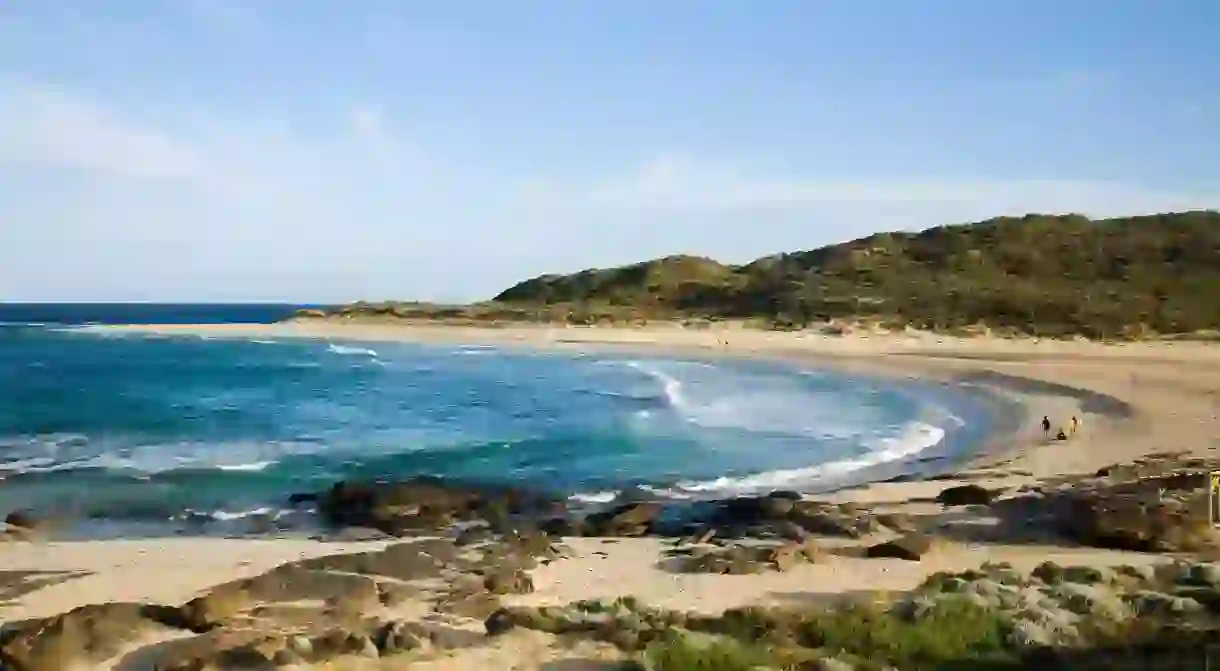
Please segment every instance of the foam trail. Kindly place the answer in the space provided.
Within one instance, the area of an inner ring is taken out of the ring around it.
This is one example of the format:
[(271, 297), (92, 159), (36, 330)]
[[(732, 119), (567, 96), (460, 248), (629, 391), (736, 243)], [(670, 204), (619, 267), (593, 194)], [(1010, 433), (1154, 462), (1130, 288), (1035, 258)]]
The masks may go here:
[(671, 407), (680, 412), (688, 408), (688, 403), (683, 393), (682, 382), (655, 367), (647, 366), (638, 361), (629, 361), (627, 365), (653, 378), (662, 384), (664, 396)]
[(377, 351), (371, 349), (354, 347), (334, 344), (329, 344), (327, 350), (335, 354), (354, 356), (359, 356), (378, 357)]
[(217, 464), (214, 468), (225, 471), (250, 472), (256, 472), (264, 470), (277, 462), (274, 460), (259, 461), (241, 464)]
[(804, 468), (776, 470), (738, 478), (722, 477), (714, 480), (678, 482), (671, 490), (661, 490), (667, 496), (716, 493), (735, 494), (805, 486), (825, 480), (844, 476), (863, 469), (910, 457), (941, 442), (946, 434), (941, 428), (920, 422), (914, 422), (899, 436), (880, 440), (878, 448), (855, 457)]
[(577, 503), (592, 504), (603, 504), (613, 502), (618, 496), (618, 492), (614, 491), (599, 491), (588, 493), (577, 493), (570, 496), (569, 500)]

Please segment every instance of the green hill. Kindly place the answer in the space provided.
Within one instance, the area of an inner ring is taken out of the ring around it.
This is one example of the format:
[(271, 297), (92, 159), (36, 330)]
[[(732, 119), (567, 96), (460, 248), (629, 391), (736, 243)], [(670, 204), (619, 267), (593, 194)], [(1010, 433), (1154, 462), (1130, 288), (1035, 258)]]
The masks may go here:
[(950, 329), (979, 324), (1041, 335), (1081, 334), (1092, 337), (1108, 337), (1150, 329), (1163, 334), (1220, 328), (1220, 212), (1201, 211), (1098, 220), (1077, 215), (1004, 217), (971, 224), (936, 227), (917, 233), (885, 233), (817, 249), (767, 257), (737, 268), (696, 257), (670, 257), (609, 270), (589, 270), (569, 275), (546, 275), (517, 284), (495, 297), (494, 302), (521, 307), (572, 305), (587, 311), (632, 308), (642, 316), (700, 316), (718, 318), (761, 318), (791, 326), (840, 317), (870, 317), (923, 328)]
[(568, 275), (544, 275), (518, 283), (487, 302), (466, 306), (434, 306), (411, 303), (354, 304), (327, 314), (333, 318), (434, 319), (448, 322), (565, 321), (572, 323), (637, 323), (643, 320), (705, 318), (761, 321), (776, 328), (793, 328), (837, 318), (864, 318), (898, 326), (951, 330), (977, 326), (1044, 336), (1082, 335), (1103, 338), (1159, 333), (1174, 334), (1220, 329), (1220, 211), (1199, 211), (1097, 220), (1077, 215), (1002, 217), (972, 224), (936, 227), (917, 233), (883, 233), (836, 245), (761, 258), (743, 266), (726, 265), (704, 257), (672, 256), (611, 269), (591, 269)]

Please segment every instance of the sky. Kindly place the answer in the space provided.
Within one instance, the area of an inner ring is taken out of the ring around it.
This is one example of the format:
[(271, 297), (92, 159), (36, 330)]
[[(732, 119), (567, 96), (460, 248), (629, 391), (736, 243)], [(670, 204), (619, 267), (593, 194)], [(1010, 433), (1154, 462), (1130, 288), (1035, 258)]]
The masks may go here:
[(3, 0), (0, 4), (0, 301), (252, 301), (339, 302), (360, 299), (481, 300), (524, 278), (686, 252), (734, 262), (848, 240), (882, 230), (915, 229), (1033, 211), (1109, 216), (1220, 207), (1220, 4), (1211, 0), (754, 0), (550, 0), (415, 2), (401, 0)]

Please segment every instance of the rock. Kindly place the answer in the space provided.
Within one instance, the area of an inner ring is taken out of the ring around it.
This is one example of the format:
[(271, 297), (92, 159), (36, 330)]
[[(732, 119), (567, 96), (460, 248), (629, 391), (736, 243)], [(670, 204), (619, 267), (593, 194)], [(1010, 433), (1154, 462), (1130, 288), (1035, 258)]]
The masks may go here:
[(1177, 617), (1202, 611), (1204, 607), (1194, 599), (1183, 596), (1167, 594), (1150, 590), (1140, 590), (1124, 599), (1138, 617)]
[(853, 664), (833, 657), (825, 657), (815, 661), (809, 668), (815, 671), (854, 671), (855, 667)]
[(657, 503), (644, 502), (623, 504), (608, 511), (591, 515), (584, 520), (587, 534), (593, 536), (638, 536), (647, 533), (649, 526), (661, 511), (663, 507)]
[(484, 581), (484, 585), (488, 592), (495, 594), (528, 594), (534, 591), (533, 581), (529, 575), (520, 569), (509, 569), (495, 572), (487, 576)]
[(297, 506), (306, 503), (315, 503), (319, 501), (320, 497), (319, 493), (294, 493), (289, 496), (288, 500), (288, 504), (292, 506)]
[(684, 540), (683, 543), (689, 545), (704, 545), (710, 543), (715, 536), (717, 532), (715, 528), (709, 527)]
[(585, 530), (582, 523), (569, 517), (564, 516), (562, 517), (554, 517), (543, 521), (538, 525), (541, 531), (551, 536), (563, 538), (566, 537), (578, 537), (584, 535)]
[(858, 538), (879, 530), (878, 522), (870, 515), (848, 508), (831, 506), (813, 501), (800, 501), (795, 504), (790, 519), (807, 531), (813, 534)]
[(387, 623), (379, 629), (373, 640), (379, 652), (383, 656), (395, 655), (417, 650), (422, 648), (427, 637), (426, 633), (415, 623), (397, 621)]
[(768, 550), (765, 558), (767, 562), (771, 564), (778, 570), (784, 572), (788, 571), (797, 565), (804, 562), (803, 546), (795, 543), (793, 543)]
[(1129, 617), (1130, 613), (1123, 601), (1109, 589), (1098, 585), (1090, 585), (1065, 582), (1047, 589), (1046, 593), (1058, 602), (1067, 610), (1080, 615), (1094, 615), (1113, 621), (1121, 621)]
[(24, 511), (13, 511), (6, 516), (4, 521), (7, 526), (23, 530), (30, 531), (39, 528), (40, 523), (31, 513)]
[[(517, 627), (551, 633), (560, 633), (565, 629), (563, 609), (547, 609), (546, 611), (535, 608), (523, 607), (509, 607), (498, 609), (487, 617), (484, 623), (488, 636), (497, 636)], [(556, 612), (547, 612), (552, 610)]]
[(896, 558), (917, 561), (931, 549), (932, 541), (928, 535), (915, 532), (907, 534), (897, 539), (871, 546), (866, 549), (865, 556), (871, 558)]
[(894, 531), (901, 533), (917, 532), (918, 528), (914, 520), (911, 516), (900, 513), (885, 513), (876, 515), (875, 519), (878, 524)]
[(937, 495), (935, 501), (946, 506), (975, 505), (990, 505), (995, 499), (995, 492), (974, 484), (968, 484), (946, 488)]
[(17, 671), (60, 671), (71, 669), (95, 668), (103, 661), (118, 654), (131, 644), (150, 634), (167, 631), (165, 620), (172, 618), (174, 611), (129, 603), (112, 603), (84, 606), (53, 617), (8, 624), (0, 648), (0, 667)]
[[(1209, 521), (1205, 483), (1193, 474), (1170, 474), (1164, 476), (1115, 485), (1107, 481), (1086, 486), (1081, 485), (1057, 494), (1052, 501), (1054, 517), (1065, 534), (1082, 544), (1095, 547), (1146, 552), (1195, 552), (1217, 547), (1219, 538)], [(1197, 481), (1198, 489), (1190, 488)]]
[(375, 644), (364, 632), (350, 630), (343, 628), (336, 628), (313, 638), (311, 644), (313, 652), (312, 661), (323, 661), (346, 655), (352, 655), (371, 658), (379, 657), (379, 653)]
[(1205, 586), (1215, 589), (1220, 587), (1220, 566), (1209, 562), (1193, 564), (1188, 567), (1178, 582), (1183, 585)]
[(693, 555), (681, 564), (681, 571), (691, 573), (707, 573), (737, 575), (756, 574), (775, 567), (769, 556), (770, 549), (749, 548), (738, 544), (716, 551), (711, 551)]
[(394, 483), (372, 483), (340, 482), (318, 497), (319, 510), (330, 523), (342, 526), (367, 526), (397, 535), (413, 530), (433, 530), (447, 527), (456, 521), (483, 519), (495, 525), (507, 524), (511, 515), (520, 514), (532, 517), (555, 514), (563, 509), (562, 502), (551, 497), (515, 489), (474, 486), (434, 477), (421, 477)]
[(498, 610), (501, 606), (498, 596), (485, 592), (475, 592), (473, 593), (460, 593), (452, 594), (437, 604), (436, 608), (438, 612), (485, 621), (490, 615)]
[(773, 524), (772, 527), (776, 534), (782, 538), (793, 541), (801, 542), (808, 538), (811, 534), (805, 528), (796, 523), (789, 520), (783, 520)]

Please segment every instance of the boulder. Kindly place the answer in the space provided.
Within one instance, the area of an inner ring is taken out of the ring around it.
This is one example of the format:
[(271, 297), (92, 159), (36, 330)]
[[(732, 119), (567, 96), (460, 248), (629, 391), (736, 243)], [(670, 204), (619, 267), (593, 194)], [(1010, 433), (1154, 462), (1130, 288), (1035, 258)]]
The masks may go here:
[(4, 633), (0, 654), (0, 668), (16, 671), (58, 671), (95, 668), (103, 661), (120, 653), (131, 644), (151, 634), (170, 631), (164, 619), (172, 621), (172, 609), (164, 609), (129, 603), (111, 603), (80, 607), (56, 616), (9, 625)]
[(6, 516), (4, 521), (7, 526), (29, 531), (37, 529), (40, 525), (40, 521), (30, 513), (25, 511), (13, 511)]
[(865, 554), (870, 558), (894, 558), (917, 561), (932, 548), (932, 539), (925, 534), (913, 532), (896, 539), (868, 547)]
[(995, 500), (996, 492), (974, 484), (968, 484), (946, 488), (937, 495), (935, 501), (945, 506), (978, 505), (989, 505)]
[(528, 594), (534, 591), (533, 581), (529, 575), (520, 569), (507, 569), (494, 572), (486, 576), (484, 580), (484, 586), (489, 593), (496, 594)]
[(813, 535), (842, 536), (858, 538), (877, 531), (880, 527), (872, 515), (850, 507), (836, 506), (810, 501), (802, 501), (796, 503), (790, 517), (791, 520)]
[(342, 526), (365, 526), (400, 535), (412, 531), (445, 528), (457, 521), (481, 519), (490, 522), (493, 526), (510, 524), (512, 515), (524, 515), (532, 517), (553, 516), (564, 512), (563, 502), (551, 497), (512, 488), (499, 488), (466, 484), (434, 477), (420, 477), (400, 482), (384, 483), (339, 482), (318, 497), (319, 510), (329, 522)]
[(1112, 486), (1078, 487), (1057, 497), (1054, 515), (1064, 533), (1081, 544), (1097, 547), (1148, 552), (1194, 552), (1216, 547), (1218, 538), (1215, 529), (1210, 525), (1206, 499), (1206, 489), (1174, 489), (1178, 479), (1171, 475), (1164, 478), (1150, 478), (1128, 486)]
[(384, 624), (377, 632), (373, 638), (374, 643), (381, 656), (391, 656), (422, 649), (428, 639), (427, 633), (418, 623), (402, 621), (395, 621)]
[(647, 534), (650, 525), (661, 511), (663, 507), (659, 504), (651, 502), (625, 504), (604, 512), (588, 516), (585, 521), (585, 530), (587, 535), (594, 536), (637, 536)]

